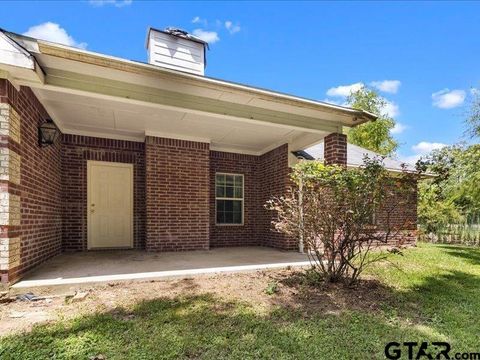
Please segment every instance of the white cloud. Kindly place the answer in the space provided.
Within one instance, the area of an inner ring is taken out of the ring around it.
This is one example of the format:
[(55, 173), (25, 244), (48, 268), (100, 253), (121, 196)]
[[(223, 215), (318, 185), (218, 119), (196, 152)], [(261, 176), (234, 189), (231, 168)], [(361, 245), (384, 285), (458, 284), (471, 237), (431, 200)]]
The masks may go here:
[(208, 31), (201, 29), (196, 29), (193, 31), (193, 35), (208, 43), (212, 44), (219, 41), (220, 39), (217, 32), (213, 31)]
[(87, 47), (87, 43), (83, 42), (77, 42), (73, 37), (68, 34), (66, 30), (56, 23), (50, 22), (46, 22), (44, 23), (30, 27), (23, 35), (35, 38), (49, 41), (70, 46), (72, 46), (84, 49)]
[(392, 118), (394, 118), (398, 116), (400, 114), (399, 107), (397, 104), (392, 101), (390, 101), (386, 99), (384, 99), (385, 103), (385, 105), (383, 108), (383, 112), (388, 116)]
[(90, 4), (95, 7), (99, 7), (107, 5), (112, 5), (118, 8), (131, 5), (132, 4), (132, 0), (89, 0)]
[(404, 156), (400, 154), (398, 157), (401, 162), (412, 165), (415, 165), (417, 162), (422, 156), (421, 154), (417, 154), (406, 156)]
[[(330, 97), (343, 98), (343, 100), (340, 100), (328, 98), (322, 101), (329, 103), (345, 106), (349, 106), (349, 104), (345, 102), (345, 98), (357, 91), (361, 89), (365, 86), (363, 82), (359, 82), (348, 85), (343, 85), (331, 88), (327, 90), (326, 94)], [(382, 110), (383, 114), (393, 118), (397, 117), (400, 114), (399, 107), (395, 102), (382, 98), (385, 102), (385, 105)]]
[(326, 94), (329, 96), (338, 97), (345, 97), (349, 96), (352, 92), (355, 92), (359, 90), (363, 87), (364, 87), (364, 84), (360, 82), (348, 85), (343, 85), (336, 87), (335, 87), (328, 89)]
[(447, 88), (440, 91), (436, 92), (432, 94), (433, 106), (443, 109), (448, 109), (456, 107), (461, 105), (464, 101), (467, 93), (463, 90), (450, 90)]
[(399, 80), (384, 80), (382, 81), (371, 81), (370, 85), (379, 90), (383, 92), (390, 93), (395, 94), (393, 93), (397, 93), (401, 83)]
[(415, 164), (418, 160), (431, 152), (431, 151), (443, 148), (448, 145), (443, 143), (422, 141), (411, 147), (411, 149), (414, 153), (413, 155), (405, 156), (399, 156), (400, 160), (406, 163)]
[(202, 18), (198, 16), (195, 16), (192, 20), (191, 22), (195, 24), (204, 24), (202, 25), (206, 26), (208, 25), (208, 21), (207, 20)]
[(234, 34), (240, 31), (241, 29), (240, 25), (236, 24), (233, 24), (233, 22), (228, 20), (229, 21), (225, 21), (225, 27), (229, 32), (230, 34)]
[(407, 126), (401, 123), (397, 122), (391, 130), (390, 133), (393, 134), (399, 134), (403, 132), (407, 129)]
[[(343, 98), (342, 100), (336, 99), (327, 98), (322, 101), (337, 105), (345, 106), (349, 106), (349, 104), (345, 102), (345, 98), (352, 93), (357, 91), (364, 87), (364, 83), (359, 82), (348, 85), (343, 85), (336, 87), (331, 88), (326, 91), (327, 96), (339, 98)], [(400, 114), (399, 107), (395, 102), (386, 99), (382, 99), (385, 101), (385, 105), (383, 109), (383, 113), (388, 116), (394, 118)]]
[(418, 154), (424, 155), (429, 153), (434, 150), (443, 148), (443, 147), (447, 146), (447, 145), (443, 143), (431, 142), (422, 141), (417, 144), (412, 146), (412, 150)]

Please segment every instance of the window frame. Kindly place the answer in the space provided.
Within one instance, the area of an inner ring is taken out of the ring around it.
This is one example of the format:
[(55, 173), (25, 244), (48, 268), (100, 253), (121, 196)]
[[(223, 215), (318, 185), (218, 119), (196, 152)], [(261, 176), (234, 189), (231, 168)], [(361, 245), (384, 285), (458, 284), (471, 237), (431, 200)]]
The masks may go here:
[[(244, 226), (244, 214), (245, 204), (244, 206), (245, 198), (245, 178), (244, 174), (235, 173), (219, 172), (215, 172), (214, 190), (215, 198), (215, 215), (214, 213), (215, 219), (215, 226)], [(217, 197), (217, 175), (221, 175), (240, 176), (242, 177), (242, 198), (224, 197)], [(241, 201), (241, 223), (219, 223), (217, 220), (217, 200), (224, 200)]]

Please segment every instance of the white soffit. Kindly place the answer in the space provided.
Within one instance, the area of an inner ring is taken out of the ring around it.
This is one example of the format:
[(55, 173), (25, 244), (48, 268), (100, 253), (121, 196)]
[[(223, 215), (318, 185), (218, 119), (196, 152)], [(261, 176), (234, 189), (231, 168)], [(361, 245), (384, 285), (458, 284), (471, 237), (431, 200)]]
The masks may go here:
[(240, 120), (222, 119), (214, 117), (186, 112), (160, 109), (117, 101), (103, 99), (36, 88), (35, 93), (50, 114), (65, 133), (143, 141), (145, 134), (155, 136), (167, 137), (206, 142), (210, 143), (213, 149), (259, 155), (276, 146), (286, 143), (297, 143), (302, 147), (306, 139), (308, 144), (319, 142), (327, 133), (310, 133), (285, 127), (279, 127), (268, 125), (244, 122)]

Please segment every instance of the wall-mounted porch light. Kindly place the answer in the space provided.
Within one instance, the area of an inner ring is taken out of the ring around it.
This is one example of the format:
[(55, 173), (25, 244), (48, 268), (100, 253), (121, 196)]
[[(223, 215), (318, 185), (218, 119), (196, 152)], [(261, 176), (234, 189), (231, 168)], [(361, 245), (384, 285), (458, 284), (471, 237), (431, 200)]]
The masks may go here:
[(54, 144), (55, 140), (56, 140), (60, 133), (60, 132), (55, 124), (52, 119), (47, 118), (44, 123), (39, 126), (38, 129), (38, 139), (40, 147), (45, 147)]

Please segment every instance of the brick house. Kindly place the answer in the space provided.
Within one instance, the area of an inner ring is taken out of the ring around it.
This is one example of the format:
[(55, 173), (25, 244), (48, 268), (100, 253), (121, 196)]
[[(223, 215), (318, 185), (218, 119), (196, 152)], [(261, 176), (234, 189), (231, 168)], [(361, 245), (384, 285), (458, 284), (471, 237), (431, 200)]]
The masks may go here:
[[(341, 131), (343, 126), (351, 127), (376, 118), (369, 113), (215, 79), (204, 76), (206, 43), (177, 30), (162, 31), (150, 29), (147, 37), (148, 63), (135, 62), (27, 37), (4, 31), (0, 31), (0, 120), (1, 154), (0, 166), (1, 206), (0, 270), (2, 282), (12, 282), (42, 262), (64, 251), (80, 251), (117, 248), (132, 248), (150, 251), (180, 251), (232, 246), (266, 246), (287, 250), (297, 249), (295, 241), (270, 230), (271, 215), (262, 205), (273, 195), (280, 195), (287, 189), (289, 167), (299, 160), (294, 154), (324, 140), (326, 162), (347, 164), (347, 142)], [(53, 141), (45, 134), (52, 121), (58, 129), (58, 137)]]

